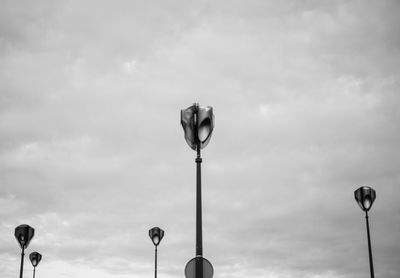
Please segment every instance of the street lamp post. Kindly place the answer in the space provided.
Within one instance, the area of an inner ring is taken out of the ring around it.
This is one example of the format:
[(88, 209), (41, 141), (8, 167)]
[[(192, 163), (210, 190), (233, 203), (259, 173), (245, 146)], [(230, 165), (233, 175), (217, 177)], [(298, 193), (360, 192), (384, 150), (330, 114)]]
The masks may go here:
[(376, 197), (376, 193), (375, 190), (370, 187), (366, 186), (364, 186), (359, 188), (354, 192), (355, 198), (360, 207), (365, 212), (366, 224), (367, 232), (368, 248), (369, 254), (370, 276), (372, 278), (374, 278), (374, 271), (372, 253), (371, 243), (370, 236), (369, 219), (368, 212), (370, 209)]
[(34, 268), (33, 273), (33, 278), (35, 278), (35, 270), (37, 265), (38, 265), (42, 258), (42, 255), (40, 253), (36, 252), (32, 252), (29, 256), (31, 262)]
[(185, 274), (187, 278), (212, 278), (213, 272), (213, 268), (210, 262), (203, 257), (202, 238), (202, 210), (201, 187), (201, 166), (202, 160), (200, 151), (209, 143), (214, 126), (214, 121), (213, 108), (208, 106), (206, 107), (200, 107), (198, 103), (196, 103), (186, 109), (181, 110), (181, 123), (184, 130), (185, 139), (188, 144), (198, 154), (195, 160), (196, 166), (196, 257), (190, 260), (185, 267)]
[(24, 224), (22, 224), (15, 228), (15, 237), (17, 240), (22, 250), (21, 255), (20, 274), (20, 278), (24, 277), (23, 276), (23, 268), (25, 251), (34, 235), (34, 229), (28, 225)]
[(157, 247), (161, 241), (164, 235), (164, 231), (158, 227), (155, 227), (149, 230), (149, 236), (151, 239), (155, 247), (155, 278), (157, 278)]

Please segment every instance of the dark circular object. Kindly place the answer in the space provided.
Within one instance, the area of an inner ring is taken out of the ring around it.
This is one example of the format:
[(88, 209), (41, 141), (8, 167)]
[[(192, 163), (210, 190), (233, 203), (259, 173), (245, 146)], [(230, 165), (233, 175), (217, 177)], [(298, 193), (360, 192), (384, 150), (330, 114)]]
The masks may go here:
[[(206, 259), (202, 257), (195, 257), (190, 260), (186, 265), (185, 270), (185, 277), (188, 278), (212, 278), (214, 272), (213, 267), (210, 262)], [(202, 277), (196, 277), (196, 265), (197, 265), (202, 268)]]

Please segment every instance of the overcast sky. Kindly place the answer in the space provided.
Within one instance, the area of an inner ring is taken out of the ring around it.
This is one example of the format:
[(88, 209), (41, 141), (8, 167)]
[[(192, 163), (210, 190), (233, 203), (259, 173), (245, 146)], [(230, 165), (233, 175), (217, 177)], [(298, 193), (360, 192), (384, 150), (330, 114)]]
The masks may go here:
[(195, 153), (185, 142), (180, 122), (180, 111), (196, 102), (214, 107), (215, 129), (209, 144), (202, 152), (204, 256), (214, 265), (214, 278), (363, 278), (369, 275), (367, 240), (364, 215), (354, 200), (354, 190), (365, 184), (376, 189), (377, 197), (369, 215), (376, 277), (395, 278), (400, 277), (400, 108), (400, 1), (295, 1), (239, 0), (221, 1), (8, 1), (0, 0), (0, 277), (16, 277), (19, 272), (20, 249), (14, 237), (14, 227), (28, 223), (37, 232), (26, 252), (24, 276), (33, 275), (28, 254), (36, 250), (44, 255), (36, 273), (38, 278), (129, 278), (153, 277), (154, 249), (147, 230), (157, 225), (166, 231), (159, 248), (159, 278), (184, 277), (184, 266), (195, 254)]

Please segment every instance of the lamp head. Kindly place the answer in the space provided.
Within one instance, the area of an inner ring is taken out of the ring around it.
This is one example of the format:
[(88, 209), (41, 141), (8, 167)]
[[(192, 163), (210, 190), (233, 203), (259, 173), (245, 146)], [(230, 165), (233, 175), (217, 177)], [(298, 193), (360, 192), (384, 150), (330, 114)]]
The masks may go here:
[(24, 224), (22, 224), (15, 228), (15, 237), (17, 240), (21, 248), (23, 249), (27, 248), (30, 242), (34, 235), (34, 229), (28, 225)]
[(164, 235), (164, 231), (158, 227), (155, 227), (149, 230), (149, 237), (150, 237), (152, 241), (155, 246), (158, 246), (162, 239)]
[(369, 211), (376, 197), (376, 193), (375, 190), (370, 187), (366, 186), (361, 186), (363, 187), (358, 188), (354, 193), (355, 198), (360, 207), (363, 211)]
[(39, 264), (40, 260), (41, 262), (42, 255), (40, 253), (36, 252), (32, 252), (29, 256), (31, 262), (34, 268), (35, 267)]
[(196, 103), (191, 106), (185, 109), (181, 110), (181, 123), (184, 130), (185, 135), (185, 139), (189, 146), (194, 150), (198, 148), (203, 149), (209, 143), (214, 126), (214, 121), (213, 108), (209, 106), (205, 107), (200, 107), (198, 103)]

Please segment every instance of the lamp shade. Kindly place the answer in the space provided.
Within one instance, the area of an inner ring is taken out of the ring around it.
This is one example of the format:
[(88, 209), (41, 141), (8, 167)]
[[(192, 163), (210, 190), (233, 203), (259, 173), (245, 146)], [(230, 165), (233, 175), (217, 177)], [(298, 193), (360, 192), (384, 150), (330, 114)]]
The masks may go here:
[(158, 246), (162, 239), (164, 235), (164, 231), (158, 227), (155, 227), (149, 230), (149, 237), (150, 237), (152, 241), (155, 246)]
[(40, 260), (41, 262), (42, 255), (40, 253), (36, 252), (32, 252), (29, 256), (29, 258), (34, 268), (35, 267), (39, 264)]
[(200, 107), (198, 103), (196, 103), (191, 106), (185, 109), (181, 110), (181, 122), (184, 132), (185, 139), (188, 145), (195, 151), (199, 146), (201, 150), (209, 143), (214, 126), (214, 121), (213, 108), (209, 106), (205, 107)]
[(17, 240), (19, 244), (22, 249), (27, 248), (31, 240), (34, 236), (34, 228), (30, 227), (29, 225), (23, 224), (15, 228), (15, 237)]
[(366, 186), (363, 186), (359, 188), (354, 192), (355, 198), (360, 207), (363, 211), (369, 211), (376, 197), (376, 193), (375, 190), (370, 187)]

